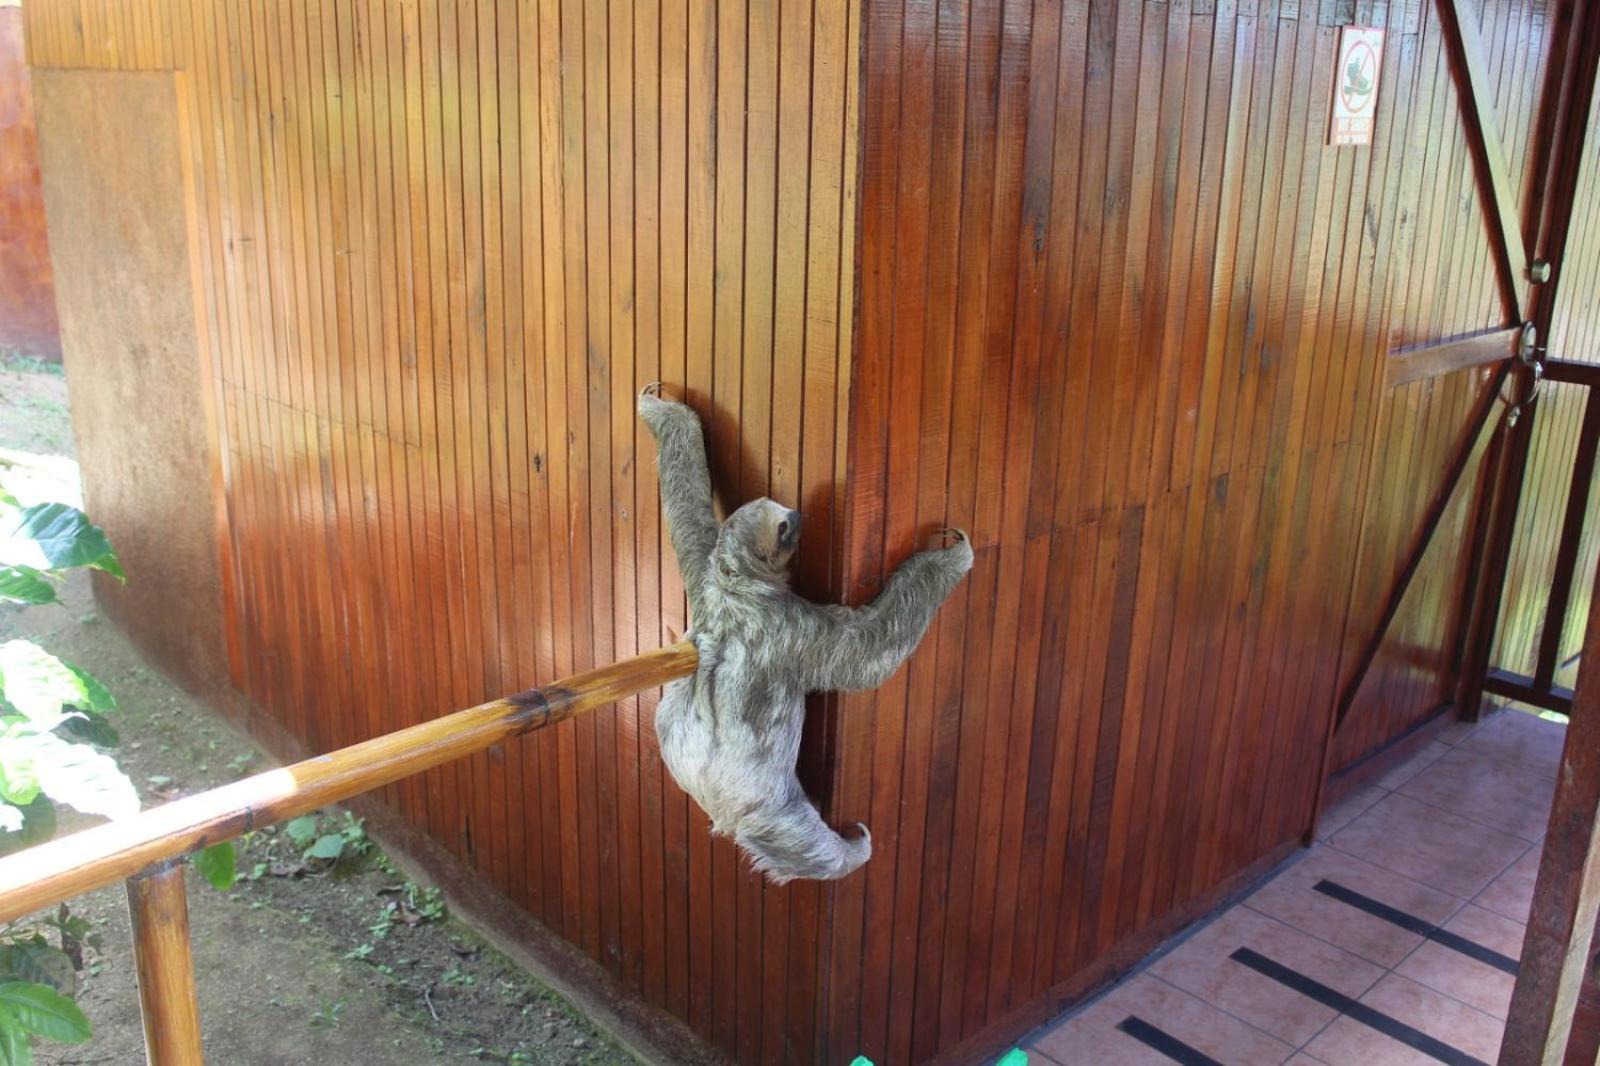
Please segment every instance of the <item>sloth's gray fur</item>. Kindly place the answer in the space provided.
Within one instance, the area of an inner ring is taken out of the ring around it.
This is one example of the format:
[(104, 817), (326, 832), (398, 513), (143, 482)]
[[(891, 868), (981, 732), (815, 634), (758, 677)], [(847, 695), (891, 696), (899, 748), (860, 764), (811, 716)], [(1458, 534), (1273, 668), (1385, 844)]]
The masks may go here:
[(876, 688), (914, 651), (939, 605), (973, 564), (969, 539), (957, 530), (942, 531), (950, 546), (916, 553), (896, 570), (877, 599), (862, 608), (813, 604), (790, 591), (787, 574), (798, 543), (800, 514), (765, 498), (744, 504), (719, 527), (716, 521), (700, 423), (690, 407), (658, 397), (652, 385), (640, 395), (638, 412), (657, 438), (662, 502), (691, 609), (690, 639), (700, 654), (696, 674), (668, 686), (657, 711), (656, 724), (663, 760), (677, 782), (709, 815), (715, 833), (731, 836), (772, 881), (842, 878), (870, 858), (871, 844), (865, 825), (857, 838), (845, 839), (826, 825), (794, 775), (808, 691)]

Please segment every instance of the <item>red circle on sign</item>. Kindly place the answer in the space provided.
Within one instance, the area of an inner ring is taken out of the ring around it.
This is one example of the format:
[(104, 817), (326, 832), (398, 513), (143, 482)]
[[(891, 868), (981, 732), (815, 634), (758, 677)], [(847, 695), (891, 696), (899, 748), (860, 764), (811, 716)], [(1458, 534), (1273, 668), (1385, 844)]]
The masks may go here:
[(1359, 72), (1371, 82), (1376, 66), (1376, 55), (1371, 45), (1366, 40), (1356, 42), (1350, 50), (1344, 69), (1341, 73), (1340, 92), (1341, 99), (1346, 109), (1353, 114), (1359, 113), (1370, 105), (1375, 87), (1375, 83), (1366, 93), (1352, 94), (1349, 90), (1349, 77), (1348, 70), (1351, 65), (1358, 65)]

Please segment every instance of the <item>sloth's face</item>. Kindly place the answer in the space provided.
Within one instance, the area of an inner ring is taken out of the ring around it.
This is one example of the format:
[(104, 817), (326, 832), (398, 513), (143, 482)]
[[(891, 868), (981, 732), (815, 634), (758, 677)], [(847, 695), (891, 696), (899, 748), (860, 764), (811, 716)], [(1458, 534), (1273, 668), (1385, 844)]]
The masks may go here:
[(730, 516), (719, 535), (719, 564), (747, 576), (780, 578), (785, 575), (798, 547), (802, 521), (801, 513), (763, 497), (743, 505)]

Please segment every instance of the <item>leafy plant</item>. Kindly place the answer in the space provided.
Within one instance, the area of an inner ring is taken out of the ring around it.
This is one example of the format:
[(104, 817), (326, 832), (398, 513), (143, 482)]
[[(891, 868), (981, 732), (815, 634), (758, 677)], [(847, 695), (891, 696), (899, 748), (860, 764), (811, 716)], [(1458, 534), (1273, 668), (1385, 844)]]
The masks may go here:
[(291, 843), (302, 849), (302, 860), (325, 860), (331, 868), (346, 854), (361, 856), (370, 852), (373, 846), (366, 834), (361, 820), (346, 811), (341, 827), (328, 831), (321, 831), (318, 815), (314, 814), (298, 817), (285, 824), (284, 831)]
[[(134, 785), (104, 750), (115, 745), (118, 737), (105, 716), (116, 709), (116, 700), (98, 679), (28, 640), (12, 640), (0, 645), (0, 852), (12, 851), (47, 838), (54, 833), (56, 804), (64, 804), (89, 814), (115, 818), (137, 812), (139, 804)], [(23, 507), (6, 489), (0, 487), (0, 602), (36, 605), (57, 602), (56, 586), (65, 571), (86, 567), (99, 569), (123, 580), (123, 570), (103, 531), (75, 508), (56, 502)]]
[(312, 1015), (309, 1023), (312, 1028), (335, 1028), (339, 1025), (346, 1005), (344, 1000), (332, 1001), (323, 999), (321, 1008)]
[[(135, 787), (110, 753), (120, 741), (108, 718), (118, 707), (112, 693), (93, 675), (30, 641), (17, 639), (0, 644), (0, 855), (49, 839), (55, 833), (58, 805), (113, 819), (138, 813), (139, 801)], [(73, 1043), (89, 1039), (91, 1026), (73, 1000), (85, 947), (99, 946), (90, 924), (62, 904), (53, 916), (31, 927), (0, 928), (0, 1065), (32, 1062), (31, 1042), (37, 1038)], [(57, 588), (67, 571), (89, 568), (125, 581), (124, 570), (104, 531), (77, 508), (53, 501), (26, 506), (0, 484), (0, 604), (35, 606), (60, 603)], [(235, 877), (235, 853), (231, 842), (208, 847), (194, 858), (196, 868), (213, 885), (225, 889)], [(60, 947), (50, 945), (44, 932), (55, 932)]]

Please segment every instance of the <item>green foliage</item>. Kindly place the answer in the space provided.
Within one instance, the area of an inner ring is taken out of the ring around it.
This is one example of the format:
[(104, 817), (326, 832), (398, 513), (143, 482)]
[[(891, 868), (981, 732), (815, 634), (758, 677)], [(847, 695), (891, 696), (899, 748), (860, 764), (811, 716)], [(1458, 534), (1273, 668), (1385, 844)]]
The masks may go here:
[(292, 844), (302, 850), (301, 860), (323, 860), (334, 866), (345, 855), (360, 856), (368, 854), (374, 847), (365, 832), (362, 820), (345, 811), (342, 824), (328, 832), (322, 828), (319, 814), (306, 815), (293, 819), (284, 825), (284, 834)]
[(7, 348), (0, 350), (0, 368), (15, 373), (46, 374), (59, 377), (64, 375), (64, 367), (60, 362), (44, 360), (35, 356), (23, 354), (19, 351)]
[(82, 1043), (91, 1036), (89, 1022), (75, 1003), (49, 986), (31, 982), (13, 981), (0, 984), (0, 1016), (6, 1016), (26, 1032), (64, 1043)]
[(45, 573), (33, 567), (21, 565), (0, 566), (0, 600), (37, 605), (55, 602), (57, 598), (54, 587), (47, 578)]
[(346, 1005), (344, 1000), (332, 1001), (324, 999), (321, 1008), (312, 1015), (309, 1023), (312, 1028), (335, 1028), (339, 1025)]
[[(113, 695), (97, 678), (30, 641), (12, 640), (0, 645), (0, 855), (49, 839), (55, 832), (58, 803), (92, 815), (117, 818), (137, 813), (140, 805), (135, 787), (108, 752), (120, 739), (105, 716), (117, 708)], [(34, 1038), (74, 1044), (90, 1039), (90, 1024), (73, 1000), (85, 947), (98, 948), (98, 935), (63, 903), (54, 915), (31, 928), (12, 927), (0, 932), (0, 1066), (32, 1063)], [(125, 581), (125, 573), (104, 531), (78, 509), (58, 502), (26, 506), (0, 485), (0, 604), (45, 605), (59, 602), (55, 587), (67, 570), (92, 567)], [(196, 868), (215, 886), (226, 889), (235, 877), (233, 844), (225, 843), (205, 850), (195, 857)], [(58, 936), (59, 948), (45, 940), (46, 931)]]
[[(12, 640), (0, 645), (0, 854), (47, 839), (54, 833), (55, 805), (64, 804), (90, 814), (116, 818), (138, 811), (138, 801), (134, 786), (105, 750), (116, 745), (118, 737), (103, 715), (116, 709), (115, 698), (97, 678), (30, 641)], [(67, 569), (93, 567), (122, 578), (123, 570), (104, 532), (76, 508), (58, 502), (23, 506), (12, 493), (0, 488), (0, 602), (34, 605), (56, 602), (55, 583)]]
[(306, 815), (294, 819), (285, 824), (285, 832), (294, 844), (301, 847), (307, 846), (317, 836), (317, 819), (315, 815)]
[(49, 944), (41, 934), (33, 933), (16, 941), (0, 946), (0, 982), (21, 981), (47, 985), (63, 995), (71, 996), (76, 993), (77, 973), (71, 958), (67, 953)]
[(125, 574), (103, 530), (91, 522), (81, 510), (62, 503), (42, 503), (22, 508), (8, 506), (6, 515), (0, 519), (0, 564), (11, 566), (27, 566), (39, 571), (61, 571), (84, 567), (99, 569), (125, 581)]
[(345, 843), (344, 838), (338, 833), (320, 836), (316, 841), (304, 854), (304, 858), (337, 861), (343, 852)]
[(236, 848), (232, 841), (225, 841), (205, 848), (194, 856), (193, 863), (197, 871), (201, 873), (210, 884), (219, 891), (226, 890), (232, 886), (237, 876)]
[[(29, 1066), (33, 1062), (32, 1039), (39, 1038), (73, 1044), (87, 1041), (92, 1032), (87, 1018), (73, 1000), (49, 982), (11, 979), (0, 981), (0, 1066)], [(69, 961), (66, 969), (71, 972)]]

